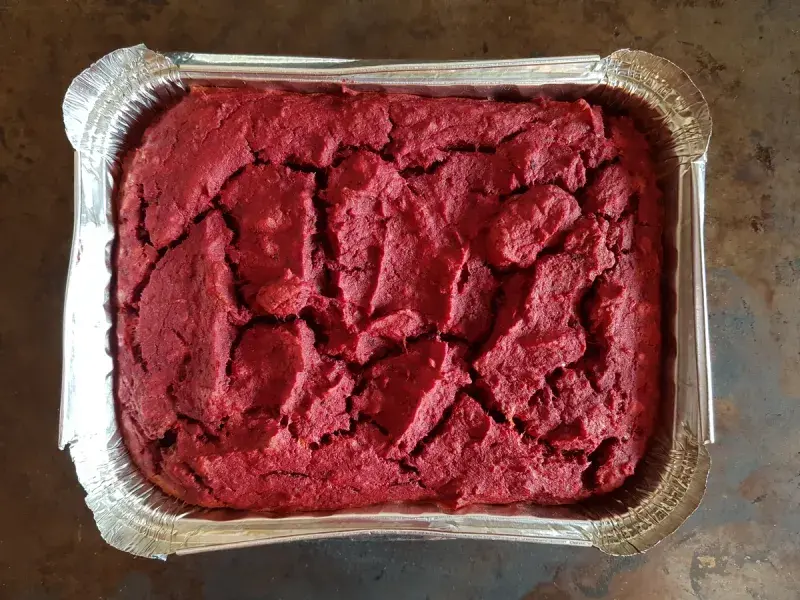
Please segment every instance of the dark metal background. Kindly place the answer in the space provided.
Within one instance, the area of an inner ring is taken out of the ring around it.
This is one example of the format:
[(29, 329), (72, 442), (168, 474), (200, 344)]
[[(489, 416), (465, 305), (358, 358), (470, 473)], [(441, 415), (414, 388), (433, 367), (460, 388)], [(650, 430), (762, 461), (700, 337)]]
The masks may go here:
[[(569, 599), (606, 598), (796, 599), (800, 588), (800, 412), (800, 170), (797, 136), (800, 119), (800, 4), (791, 0), (661, 0), (489, 2), (482, 0), (281, 2), (189, 0), (0, 0), (0, 257), (0, 470), (4, 476), (0, 492), (0, 598), (31, 600), (86, 598), (431, 598)], [(687, 70), (709, 99), (715, 124), (708, 179), (707, 243), (718, 440), (711, 450), (714, 463), (708, 495), (700, 511), (672, 537), (642, 557), (618, 560), (590, 550), (483, 542), (342, 542), (309, 543), (179, 558), (163, 563), (133, 558), (107, 547), (97, 534), (68, 457), (56, 449), (61, 343), (61, 308), (72, 221), (72, 155), (61, 124), (60, 103), (69, 81), (89, 62), (112, 49), (141, 41), (154, 48), (207, 51), (407, 58), (505, 57), (609, 52), (627, 46), (648, 50), (671, 59)]]

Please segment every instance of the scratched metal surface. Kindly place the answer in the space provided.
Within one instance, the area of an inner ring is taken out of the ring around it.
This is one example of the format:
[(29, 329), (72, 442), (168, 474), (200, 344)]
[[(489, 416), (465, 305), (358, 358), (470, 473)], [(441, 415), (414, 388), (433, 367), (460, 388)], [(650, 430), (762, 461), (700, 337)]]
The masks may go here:
[[(5, 518), (0, 542), (0, 598), (44, 599), (225, 598), (515, 598), (555, 600), (598, 598), (794, 599), (800, 586), (800, 436), (800, 302), (800, 178), (796, 132), (800, 119), (800, 5), (792, 0), (564, 1), (515, 2), (474, 0), (382, 2), (376, 0), (278, 3), (208, 0), (26, 2), (0, 1), (0, 130), (0, 278), (4, 283), (0, 301), (0, 419), (5, 427), (0, 439), (0, 509)], [(140, 40), (155, 48), (182, 48), (213, 52), (419, 58), (493, 57), (608, 53), (619, 47), (641, 48), (669, 58), (686, 69), (708, 97), (716, 126), (709, 164), (707, 230), (710, 317), (717, 412), (717, 443), (711, 449), (714, 465), (704, 506), (673, 536), (643, 556), (625, 559), (604, 556), (597, 551), (485, 542), (316, 542), (177, 558), (164, 563), (134, 559), (107, 547), (97, 534), (67, 455), (55, 450), (60, 373), (60, 320), (72, 218), (72, 157), (60, 123), (60, 103), (67, 84), (91, 59)]]

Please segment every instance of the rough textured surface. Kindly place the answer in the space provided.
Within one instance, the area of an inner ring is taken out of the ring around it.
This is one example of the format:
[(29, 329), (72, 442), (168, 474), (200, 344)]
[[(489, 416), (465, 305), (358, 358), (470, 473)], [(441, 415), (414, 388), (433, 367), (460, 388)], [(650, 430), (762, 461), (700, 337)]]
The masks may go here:
[(564, 504), (611, 491), (632, 474), (645, 449), (661, 394), (662, 203), (647, 142), (627, 117), (607, 115), (586, 103), (540, 99), (517, 103), (375, 94), (312, 95), (197, 88), (157, 117), (124, 161), (120, 191), (117, 310), (118, 398), (126, 443), (146, 475), (171, 493), (194, 504), (286, 512), (354, 507), (396, 500), (431, 501), (455, 508), (478, 502)]
[[(3, 525), (0, 547), (0, 597), (27, 600), (230, 598), (371, 598), (607, 600), (795, 600), (800, 568), (798, 473), (800, 376), (800, 176), (796, 136), (800, 105), (798, 3), (790, 0), (653, 0), (486, 2), (482, 0), (422, 1), (243, 2), (170, 0), (78, 0), (48, 3), (0, 1), (0, 47), (4, 54), (0, 92), (0, 246), (6, 259), (0, 265), (5, 293), (0, 294), (0, 418), (8, 425), (0, 437), (0, 457), (5, 485), (0, 490)], [(56, 450), (63, 288), (72, 224), (72, 152), (62, 132), (60, 104), (67, 84), (87, 63), (112, 49), (143, 41), (153, 48), (231, 52), (411, 58), (490, 57), (606, 53), (628, 45), (664, 55), (688, 71), (706, 95), (714, 118), (714, 138), (710, 154), (706, 228), (718, 441), (711, 449), (713, 464), (709, 491), (701, 509), (674, 535), (643, 556), (624, 559), (603, 556), (595, 550), (494, 542), (345, 541), (313, 542), (171, 558), (166, 563), (136, 559), (106, 546), (98, 535), (67, 453)]]

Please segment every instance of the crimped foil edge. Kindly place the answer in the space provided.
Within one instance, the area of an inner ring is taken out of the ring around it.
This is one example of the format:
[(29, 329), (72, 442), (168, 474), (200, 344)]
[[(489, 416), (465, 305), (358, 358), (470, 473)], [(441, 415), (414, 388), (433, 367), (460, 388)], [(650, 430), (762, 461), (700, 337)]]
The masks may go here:
[(594, 544), (604, 552), (614, 555), (631, 555), (643, 552), (651, 548), (677, 529), (698, 507), (705, 492), (710, 466), (710, 458), (707, 447), (699, 442), (695, 433), (685, 427), (676, 439), (658, 441), (648, 454), (649, 463), (638, 477), (643, 478), (654, 478), (657, 482), (654, 489), (649, 485), (642, 489), (634, 488), (627, 493), (636, 501), (633, 506), (619, 515), (601, 516), (592, 509), (587, 507), (587, 514), (599, 517)]
[(167, 57), (140, 45), (118, 49), (102, 57), (74, 79), (67, 90), (62, 106), (66, 135), (75, 150), (83, 153), (112, 157), (121, 149), (127, 134), (135, 125), (135, 121), (142, 112), (156, 105), (166, 97), (174, 94), (175, 87), (181, 85), (180, 75), (174, 63)]
[(598, 66), (605, 74), (607, 85), (617, 89), (628, 89), (643, 103), (658, 107), (660, 120), (666, 130), (677, 134), (663, 147), (673, 156), (680, 159), (705, 159), (712, 132), (712, 122), (709, 107), (702, 93), (683, 70), (667, 59), (641, 50), (621, 49), (604, 58)]

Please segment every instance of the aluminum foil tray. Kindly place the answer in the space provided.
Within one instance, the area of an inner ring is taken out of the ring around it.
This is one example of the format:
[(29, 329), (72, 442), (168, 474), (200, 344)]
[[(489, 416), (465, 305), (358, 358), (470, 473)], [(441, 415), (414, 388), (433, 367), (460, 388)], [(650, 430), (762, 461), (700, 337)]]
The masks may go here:
[[(702, 95), (683, 71), (665, 59), (640, 51), (620, 50), (605, 58), (594, 56), (489, 61), (399, 62), (181, 53), (161, 54), (140, 46), (116, 50), (96, 62), (72, 81), (63, 103), (65, 130), (75, 152), (75, 224), (65, 305), (63, 382), (59, 446), (69, 450), (100, 532), (110, 545), (134, 554), (153, 557), (294, 540), (366, 536), (499, 539), (597, 547), (610, 554), (631, 554), (647, 550), (677, 528), (700, 505), (710, 466), (706, 444), (714, 441), (703, 245), (705, 170), (711, 127), (709, 109)], [(114, 221), (113, 195), (126, 140), (145, 117), (194, 86), (255, 86), (319, 92), (347, 88), (435, 96), (461, 96), (516, 99), (544, 95), (566, 100), (579, 97), (632, 114), (654, 143), (668, 213), (665, 246), (667, 331), (663, 410), (651, 447), (636, 472), (621, 489), (605, 497), (572, 506), (544, 507), (522, 503), (506, 506), (476, 506), (449, 512), (425, 506), (378, 506), (367, 509), (276, 517), (240, 511), (198, 509), (168, 496), (141, 475), (129, 457), (117, 426), (113, 391), (114, 365), (111, 348)]]

